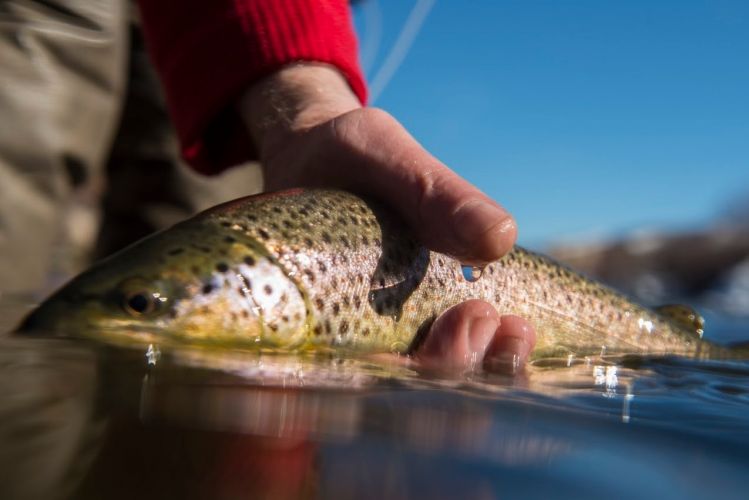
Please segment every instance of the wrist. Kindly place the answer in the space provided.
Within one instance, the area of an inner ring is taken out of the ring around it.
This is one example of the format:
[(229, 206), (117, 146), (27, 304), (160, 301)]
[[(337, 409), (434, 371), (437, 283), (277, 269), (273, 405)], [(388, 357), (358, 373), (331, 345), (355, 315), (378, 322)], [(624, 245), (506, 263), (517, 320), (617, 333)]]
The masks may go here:
[(298, 133), (350, 111), (362, 107), (360, 102), (341, 73), (332, 66), (315, 63), (300, 63), (286, 66), (252, 85), (242, 97), (239, 103), (239, 112), (261, 158), (266, 158), (289, 134)]

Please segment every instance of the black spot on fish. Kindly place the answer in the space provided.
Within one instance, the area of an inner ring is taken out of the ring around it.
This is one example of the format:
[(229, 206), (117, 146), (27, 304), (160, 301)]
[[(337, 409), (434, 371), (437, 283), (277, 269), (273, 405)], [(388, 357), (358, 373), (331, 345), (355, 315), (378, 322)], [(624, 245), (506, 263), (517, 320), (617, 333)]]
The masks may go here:
[(339, 328), (339, 332), (342, 334), (346, 334), (348, 332), (349, 326), (348, 322), (345, 320), (343, 320), (340, 324)]
[(247, 219), (252, 222), (257, 222), (258, 219), (257, 218), (254, 214), (251, 214), (247, 216)]
[(365, 336), (365, 337), (370, 335), (370, 329), (369, 327), (365, 327), (361, 332), (362, 335)]
[(277, 214), (281, 214), (283, 212), (281, 208), (278, 206), (274, 206), (271, 210)]
[(324, 242), (329, 244), (332, 243), (332, 239), (331, 234), (326, 231), (325, 230), (322, 234), (322, 239), (323, 237)]
[(263, 289), (264, 291), (267, 295), (271, 295), (273, 291), (271, 286), (266, 284)]
[(245, 256), (244, 259), (243, 258), (245, 264), (249, 266), (254, 266), (256, 263), (256, 261), (254, 257), (252, 256)]
[(340, 312), (340, 304), (336, 302), (337, 303), (334, 303), (332, 307), (333, 309), (333, 313), (336, 317)]
[(294, 322), (295, 321), (299, 322), (302, 318), (301, 313), (297, 312), (293, 315)]
[(288, 229), (294, 228), (292, 222), (286, 219), (285, 218), (282, 222), (283, 225)]
[(168, 255), (173, 256), (174, 256), (178, 255), (184, 252), (184, 249), (182, 248), (175, 248), (168, 251)]
[(354, 298), (354, 302), (356, 309), (360, 309), (361, 307), (361, 298), (357, 296), (355, 297)]
[(269, 239), (270, 237), (269, 233), (265, 229), (261, 228), (259, 230), (258, 228), (258, 233), (261, 238), (265, 240)]
[(307, 237), (304, 240), (304, 244), (308, 247), (312, 248), (314, 244), (311, 238)]
[(326, 273), (327, 271), (327, 267), (325, 263), (326, 262), (321, 261), (318, 263), (319, 271), (322, 273)]
[(345, 295), (343, 297), (343, 301), (345, 306), (350, 306), (351, 302), (349, 296)]
[(249, 319), (249, 311), (245, 310), (242, 310), (241, 314), (243, 318), (247, 319), (248, 317)]
[(203, 294), (210, 294), (213, 290), (213, 285), (209, 283), (208, 283), (203, 286), (201, 291), (202, 291)]
[(271, 324), (269, 325), (270, 329), (274, 332), (277, 332), (278, 330), (278, 326), (275, 324)]
[(221, 262), (216, 265), (216, 270), (219, 272), (224, 273), (228, 271), (229, 270), (229, 266), (225, 263)]
[(324, 301), (320, 298), (316, 298), (315, 301), (315, 303), (318, 309), (320, 310), (324, 309)]
[(225, 242), (229, 243), (233, 243), (237, 240), (234, 237), (230, 236), (226, 236), (224, 239)]
[(308, 278), (311, 283), (314, 283), (316, 278), (314, 273), (311, 270), (307, 269), (303, 271), (305, 272), (304, 273)]
[(369, 240), (367, 236), (365, 235), (362, 236), (362, 241), (363, 245), (369, 245)]
[(313, 329), (314, 333), (316, 336), (320, 336), (322, 333), (322, 327), (320, 324), (316, 324)]
[(283, 315), (281, 318), (281, 319), (284, 323), (288, 323), (289, 321), (289, 316), (287, 315)]
[(222, 226), (226, 228), (230, 227), (231, 225), (231, 223), (227, 221), (223, 221), (219, 224)]
[(332, 329), (331, 324), (329, 320), (326, 320), (325, 323), (325, 332), (328, 334), (332, 333)]

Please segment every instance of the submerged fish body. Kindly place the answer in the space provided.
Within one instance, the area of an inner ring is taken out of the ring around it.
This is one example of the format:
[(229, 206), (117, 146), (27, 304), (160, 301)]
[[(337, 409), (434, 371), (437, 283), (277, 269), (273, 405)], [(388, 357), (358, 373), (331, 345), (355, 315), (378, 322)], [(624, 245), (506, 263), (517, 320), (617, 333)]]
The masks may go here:
[(28, 317), (20, 330), (86, 337), (138, 338), (149, 341), (182, 341), (291, 350), (336, 348), (362, 352), (407, 352), (435, 317), (452, 306), (473, 297), (491, 302), (501, 314), (517, 314), (530, 320), (537, 329), (537, 343), (533, 358), (604, 353), (633, 353), (698, 355), (706, 346), (693, 331), (547, 259), (518, 247), (499, 261), (484, 268), (479, 280), (464, 280), (460, 263), (450, 257), (427, 250), (413, 239), (403, 225), (386, 210), (349, 193), (325, 190), (297, 190), (244, 198), (215, 207), (165, 231), (149, 237), (92, 267), (59, 290)]

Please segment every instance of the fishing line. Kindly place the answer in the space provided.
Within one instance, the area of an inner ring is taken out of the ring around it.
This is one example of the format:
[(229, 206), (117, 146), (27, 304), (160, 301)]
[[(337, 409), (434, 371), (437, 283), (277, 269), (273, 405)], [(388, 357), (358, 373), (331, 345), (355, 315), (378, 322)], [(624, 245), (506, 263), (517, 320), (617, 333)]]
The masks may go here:
[(355, 4), (360, 6), (364, 25), (363, 28), (363, 34), (361, 38), (361, 44), (360, 55), (362, 67), (366, 75), (370, 74), (373, 68), (382, 39), (383, 26), (382, 11), (377, 0), (368, 0)]
[(370, 87), (370, 103), (374, 103), (397, 71), (408, 53), (426, 18), (437, 0), (417, 0), (394, 44), (381, 66), (373, 78)]

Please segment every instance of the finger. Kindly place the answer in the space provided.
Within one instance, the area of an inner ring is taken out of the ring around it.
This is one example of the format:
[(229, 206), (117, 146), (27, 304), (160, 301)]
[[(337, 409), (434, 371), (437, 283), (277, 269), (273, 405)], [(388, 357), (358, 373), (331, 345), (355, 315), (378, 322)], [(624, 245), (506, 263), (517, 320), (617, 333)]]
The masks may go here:
[(320, 164), (309, 168), (307, 180), (316, 185), (332, 185), (371, 195), (392, 207), (404, 218), (419, 240), (431, 249), (454, 256), (466, 264), (483, 265), (498, 259), (510, 250), (516, 239), (516, 223), (506, 210), (431, 155), (392, 117), (381, 110), (366, 108), (347, 113), (332, 121), (329, 129), (314, 131), (313, 134), (330, 134), (325, 147), (315, 148), (320, 157), (309, 161)]
[(535, 330), (529, 322), (520, 317), (512, 315), (501, 316), (500, 326), (492, 341), (486, 349), (484, 359), (484, 368), (489, 371), (514, 375), (522, 369), (536, 343), (536, 335)]
[(500, 326), (500, 318), (494, 307), (489, 303), (479, 300), (468, 300), (449, 309), (436, 319), (423, 343), (414, 355), (415, 359), (421, 366), (432, 369), (451, 371), (463, 371), (480, 367), (487, 349), (491, 344)]
[(370, 180), (367, 184), (375, 195), (395, 207), (415, 231), (422, 242), (431, 248), (457, 257), (464, 263), (482, 265), (497, 259), (506, 253), (515, 241), (516, 231), (514, 220), (504, 209), (431, 155), (394, 119), (382, 111), (370, 109), (348, 114), (352, 116), (360, 115), (355, 131), (364, 136), (362, 153), (373, 160), (367, 163)]

